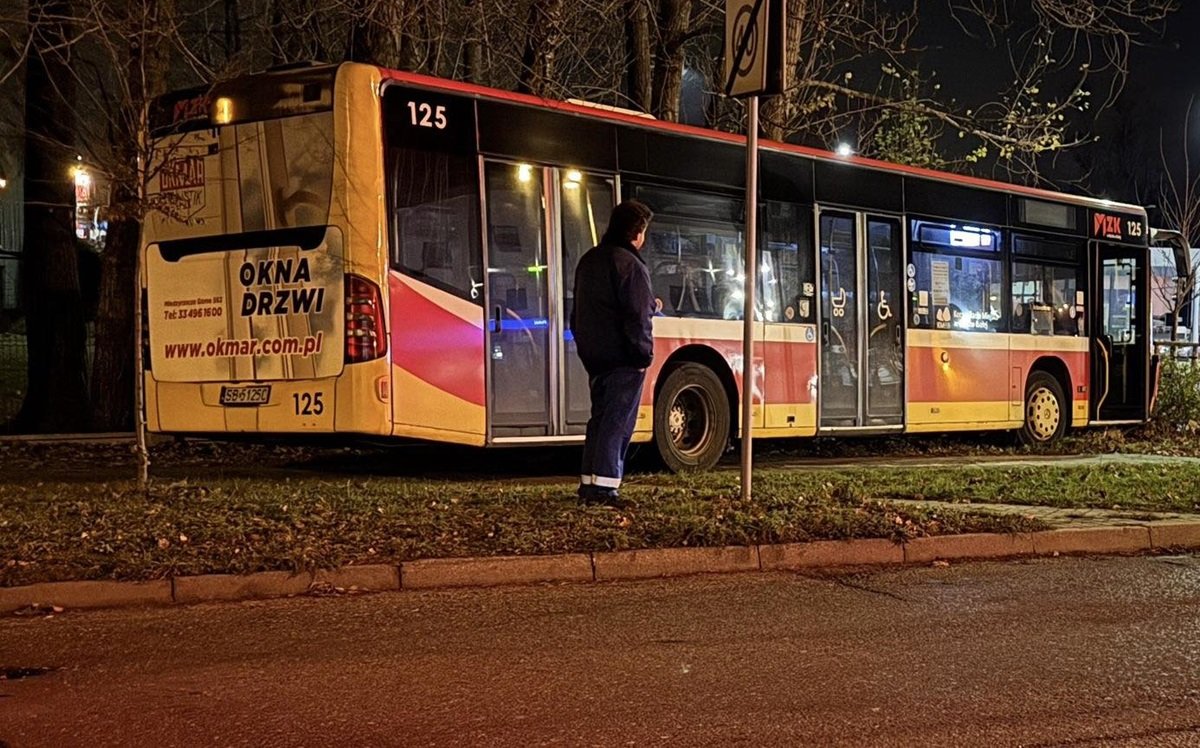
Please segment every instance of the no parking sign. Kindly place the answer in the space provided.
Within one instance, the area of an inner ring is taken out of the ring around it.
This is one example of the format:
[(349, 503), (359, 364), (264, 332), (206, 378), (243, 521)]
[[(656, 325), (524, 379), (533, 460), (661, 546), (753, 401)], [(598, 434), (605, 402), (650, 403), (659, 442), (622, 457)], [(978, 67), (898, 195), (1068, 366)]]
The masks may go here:
[(725, 35), (725, 93), (731, 96), (772, 95), (781, 92), (785, 84), (785, 62), (782, 58), (785, 47), (786, 15), (785, 0), (726, 0)]

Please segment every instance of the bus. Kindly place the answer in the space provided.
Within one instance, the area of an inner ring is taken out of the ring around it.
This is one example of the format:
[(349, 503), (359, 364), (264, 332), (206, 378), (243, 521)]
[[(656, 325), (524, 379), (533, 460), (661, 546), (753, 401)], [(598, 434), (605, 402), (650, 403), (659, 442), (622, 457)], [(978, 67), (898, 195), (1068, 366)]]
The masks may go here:
[(1139, 207), (765, 141), (761, 143), (753, 383), (742, 382), (745, 137), (666, 122), (611, 107), (556, 101), (361, 64), (288, 66), (158, 99), (151, 108), (153, 155), (142, 246), (145, 414), (150, 431), (175, 434), (344, 435), (496, 447), (581, 443), (589, 411), (587, 382), (568, 327), (575, 263), (597, 242), (617, 201), (637, 197), (656, 212), (643, 251), (656, 293), (655, 354), (639, 409), (634, 441), (651, 442), (671, 470), (709, 469), (738, 437), (741, 407), (749, 399), (755, 438), (1011, 430), (1033, 445), (1053, 442), (1069, 428), (1147, 420), (1155, 384), (1150, 329), (1147, 217)]

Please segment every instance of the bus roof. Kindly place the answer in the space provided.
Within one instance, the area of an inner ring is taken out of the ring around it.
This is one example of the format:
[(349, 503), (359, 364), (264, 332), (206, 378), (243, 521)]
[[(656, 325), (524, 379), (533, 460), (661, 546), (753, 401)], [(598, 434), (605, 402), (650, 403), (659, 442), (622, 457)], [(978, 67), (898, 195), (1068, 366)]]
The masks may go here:
[[(626, 113), (617, 108), (609, 109), (549, 99), (458, 81), (379, 67), (379, 71), (385, 80), (426, 88), (510, 102), (544, 109), (561, 111), (596, 119), (619, 122), (641, 128), (730, 143), (745, 144), (746, 136), (711, 129), (648, 118), (638, 113)], [(1145, 216), (1144, 208), (1137, 205), (1031, 187), (919, 167), (900, 165), (860, 156), (842, 156), (816, 148), (761, 139), (760, 147), (768, 150), (797, 154), (824, 161), (852, 164), (870, 169), (940, 180), (990, 190), (1074, 204), (1097, 209), (1121, 209)]]

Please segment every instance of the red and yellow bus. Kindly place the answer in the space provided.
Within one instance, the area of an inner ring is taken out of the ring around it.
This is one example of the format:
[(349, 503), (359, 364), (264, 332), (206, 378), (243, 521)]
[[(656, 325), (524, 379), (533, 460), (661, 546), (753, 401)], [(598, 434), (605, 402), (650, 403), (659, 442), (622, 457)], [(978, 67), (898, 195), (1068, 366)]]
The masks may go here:
[(760, 154), (760, 227), (753, 387), (741, 382), (745, 138), (600, 107), (556, 101), (349, 63), (281, 69), (164, 97), (154, 106), (155, 157), (143, 243), (147, 422), (156, 433), (345, 434), (490, 446), (580, 443), (589, 409), (586, 381), (567, 324), (575, 262), (597, 241), (617, 200), (635, 196), (656, 211), (644, 250), (661, 311), (654, 321), (656, 345), (634, 439), (654, 442), (672, 469), (711, 467), (737, 434), (741, 404), (749, 392), (756, 438), (1009, 429), (1036, 443), (1053, 441), (1068, 428), (1146, 420), (1152, 391), (1146, 214), (1138, 207), (765, 142)]

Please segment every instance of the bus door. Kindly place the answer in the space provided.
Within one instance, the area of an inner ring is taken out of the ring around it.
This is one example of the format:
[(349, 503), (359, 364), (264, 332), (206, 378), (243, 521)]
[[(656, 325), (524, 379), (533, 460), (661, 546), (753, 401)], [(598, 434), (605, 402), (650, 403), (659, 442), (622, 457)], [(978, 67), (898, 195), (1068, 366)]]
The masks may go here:
[(605, 229), (615, 196), (612, 180), (571, 169), (558, 169), (522, 163), (486, 162), (483, 168), (487, 218), (486, 265), (488, 408), (491, 439), (497, 441), (542, 438), (583, 433), (589, 410), (587, 379), (578, 360), (568, 328), (570, 299), (575, 263)]
[(1092, 420), (1097, 422), (1140, 421), (1147, 416), (1149, 384), (1148, 326), (1149, 302), (1146, 248), (1093, 243), (1091, 288), (1096, 292), (1091, 304), (1091, 333), (1092, 385), (1090, 389)]
[(903, 317), (904, 312), (902, 238), (899, 219), (856, 212), (820, 211), (819, 222), (821, 320), (820, 325), (819, 426), (821, 430), (856, 429), (887, 429), (903, 425), (904, 364)]
[(581, 255), (598, 244), (606, 228), (615, 202), (615, 182), (611, 177), (587, 173), (572, 169), (556, 169), (554, 173), (558, 198), (557, 229), (559, 255), (558, 296), (562, 301), (560, 308), (562, 319), (558, 336), (561, 351), (557, 373), (560, 383), (559, 434), (584, 434), (590, 413), (590, 397), (587, 374), (577, 354), (574, 340), (568, 326), (573, 303), (575, 270)]

